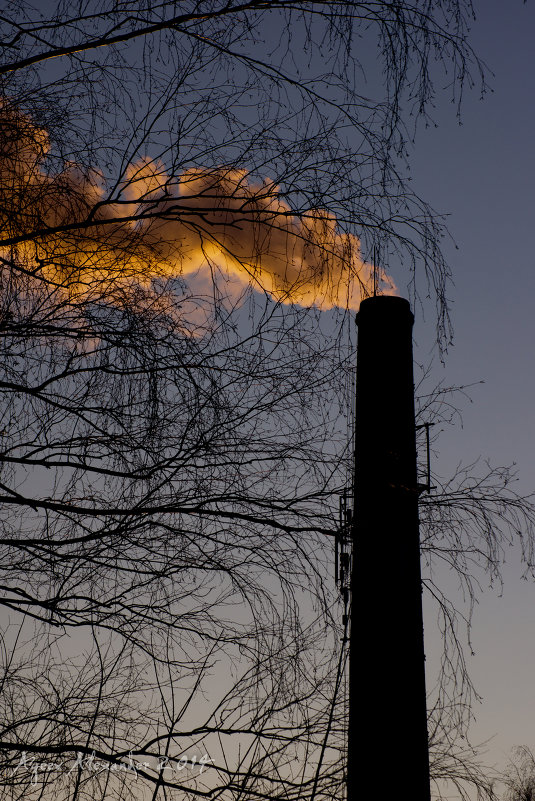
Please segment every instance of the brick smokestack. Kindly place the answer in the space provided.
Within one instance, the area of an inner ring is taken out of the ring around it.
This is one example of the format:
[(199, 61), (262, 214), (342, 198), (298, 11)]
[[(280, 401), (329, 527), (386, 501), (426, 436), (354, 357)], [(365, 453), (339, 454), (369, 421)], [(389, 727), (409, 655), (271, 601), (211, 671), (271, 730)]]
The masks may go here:
[(358, 337), (355, 452), (356, 461), (353, 524), (353, 562), (351, 584), (350, 693), (348, 801), (369, 801), (403, 796), (415, 801), (430, 801), (419, 535), (412, 341), (413, 318), (408, 301), (391, 295), (364, 299), (357, 317)]

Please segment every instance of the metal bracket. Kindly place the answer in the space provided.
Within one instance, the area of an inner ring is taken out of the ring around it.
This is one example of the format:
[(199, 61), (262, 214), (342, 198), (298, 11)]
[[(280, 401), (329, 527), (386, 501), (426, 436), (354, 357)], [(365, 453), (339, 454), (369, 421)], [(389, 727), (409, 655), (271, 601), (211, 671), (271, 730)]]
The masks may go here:
[(430, 451), (429, 428), (436, 424), (427, 422), (416, 426), (416, 431), (425, 428), (426, 432), (426, 446), (427, 466), (426, 471), (427, 483), (418, 483), (417, 488), (419, 494), (426, 492), (431, 493), (429, 492), (437, 487), (431, 485)]
[(350, 489), (346, 489), (340, 496), (339, 513), (339, 525), (336, 531), (335, 538), (335, 579), (346, 606), (347, 606), (349, 595), (351, 571), (351, 546), (352, 540), (351, 533), (353, 516), (349, 503), (352, 493)]

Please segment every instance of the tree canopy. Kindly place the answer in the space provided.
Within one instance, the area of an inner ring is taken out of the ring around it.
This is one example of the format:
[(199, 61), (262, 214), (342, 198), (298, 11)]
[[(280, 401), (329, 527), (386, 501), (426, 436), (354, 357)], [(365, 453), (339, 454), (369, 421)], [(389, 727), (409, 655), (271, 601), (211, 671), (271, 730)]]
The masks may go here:
[[(440, 341), (450, 336), (445, 294), (449, 271), (440, 249), (443, 224), (405, 182), (409, 114), (424, 120), (433, 101), (437, 69), (447, 73), (454, 101), (460, 102), (464, 87), (484, 78), (466, 37), (473, 9), (469, 0), (417, 0), (411, 3), (361, 2), (58, 2), (36, 7), (23, 1), (4, 4), (0, 91), (1, 423), (0, 533), (3, 622), (1, 778), (6, 799), (248, 798), (339, 798), (344, 784), (346, 623), (331, 577), (339, 498), (352, 479), (350, 424), (354, 358), (353, 311), (365, 295), (395, 288), (381, 267), (394, 252), (405, 260), (413, 294), (432, 289)], [(428, 507), (430, 553), (453, 553), (462, 572), (463, 551), (451, 543), (435, 547), (451, 520), (469, 520), (478, 502), (482, 553), (494, 564), (492, 502), (483, 487), (462, 484), (457, 504)], [(519, 498), (518, 519), (504, 506), (505, 534), (527, 510)], [(451, 700), (441, 693), (439, 721)]]

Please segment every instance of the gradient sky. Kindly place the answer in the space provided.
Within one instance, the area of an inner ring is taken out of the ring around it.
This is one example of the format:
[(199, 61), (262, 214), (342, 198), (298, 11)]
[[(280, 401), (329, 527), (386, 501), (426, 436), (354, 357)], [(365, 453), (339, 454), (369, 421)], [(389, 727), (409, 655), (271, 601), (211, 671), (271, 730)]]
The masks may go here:
[[(444, 244), (456, 281), (449, 294), (456, 340), (443, 368), (437, 360), (434, 376), (449, 385), (485, 381), (471, 389), (472, 402), (463, 404), (464, 426), (444, 430), (432, 469), (446, 477), (459, 461), (469, 462), (481, 456), (496, 464), (518, 463), (518, 490), (529, 494), (535, 489), (535, 453), (533, 447), (535, 372), (532, 367), (535, 338), (535, 259), (530, 241), (535, 219), (535, 199), (530, 178), (534, 174), (535, 90), (534, 48), (535, 28), (535, 0), (476, 0), (477, 19), (473, 24), (471, 44), (495, 75), (489, 74), (489, 91), (481, 101), (478, 87), (465, 95), (460, 126), (446, 90), (438, 95), (434, 118), (438, 127), (419, 127), (411, 161), (414, 190), (441, 212), (449, 214), (448, 225), (458, 247)], [(535, 582), (524, 582), (518, 552), (511, 548), (504, 570), (504, 586), (501, 598), (498, 589), (484, 591), (473, 616), (473, 656), (468, 656), (468, 667), (483, 702), (475, 708), (476, 720), (471, 732), (474, 744), (490, 739), (484, 759), (503, 769), (514, 745), (525, 744), (535, 750)], [(416, 309), (417, 360), (427, 362), (434, 342), (432, 311), (424, 322), (420, 311)], [(441, 647), (433, 618), (426, 618), (426, 647), (430, 667)], [(403, 272), (393, 264), (388, 265), (404, 295)]]
[[(519, 475), (518, 489), (528, 494), (535, 489), (535, 453), (533, 448), (535, 381), (534, 359), (535, 333), (535, 260), (532, 240), (535, 220), (534, 172), (535, 94), (535, 4), (518, 0), (481, 0), (475, 4), (478, 17), (472, 28), (472, 45), (491, 70), (490, 89), (481, 102), (477, 90), (466, 94), (460, 127), (445, 92), (433, 115), (438, 127), (419, 130), (412, 158), (413, 188), (439, 211), (449, 213), (448, 225), (459, 249), (445, 245), (456, 283), (450, 294), (456, 340), (443, 368), (438, 366), (434, 373), (448, 384), (463, 384), (485, 380), (471, 391), (473, 402), (463, 404), (464, 427), (443, 431), (439, 444), (440, 452), (432, 467), (446, 476), (458, 461), (469, 461), (481, 455), (496, 464), (517, 463)], [(507, 557), (503, 595), (491, 589), (483, 593), (474, 614), (473, 643), (475, 654), (468, 662), (477, 689), (483, 697), (472, 732), (474, 743), (491, 738), (485, 759), (503, 768), (513, 745), (528, 744), (535, 751), (535, 582), (521, 581), (522, 569), (517, 551), (511, 550)], [(432, 332), (417, 313), (415, 336), (419, 346), (417, 357), (424, 361), (432, 343)], [(426, 632), (429, 652), (435, 647), (430, 625)]]

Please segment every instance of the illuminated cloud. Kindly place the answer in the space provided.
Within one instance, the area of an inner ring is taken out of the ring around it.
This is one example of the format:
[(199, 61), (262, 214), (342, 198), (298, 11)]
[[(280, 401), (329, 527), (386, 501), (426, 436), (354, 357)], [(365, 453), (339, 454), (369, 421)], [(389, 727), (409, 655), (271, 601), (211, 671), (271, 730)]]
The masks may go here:
[[(279, 187), (269, 180), (254, 181), (245, 170), (224, 167), (188, 169), (177, 177), (170, 177), (161, 161), (145, 158), (130, 164), (111, 201), (102, 173), (94, 169), (83, 171), (79, 165), (67, 162), (59, 174), (47, 173), (48, 134), (23, 114), (4, 105), (1, 124), (0, 187), (4, 200), (0, 213), (4, 256), (12, 247), (18, 260), (39, 265), (41, 277), (79, 300), (107, 299), (112, 304), (135, 286), (148, 288), (157, 279), (182, 278), (194, 288), (206, 290), (208, 283), (223, 280), (227, 297), (236, 300), (249, 284), (280, 302), (328, 309), (336, 306), (357, 309), (362, 298), (373, 291), (373, 266), (361, 260), (359, 238), (339, 230), (335, 217), (323, 209), (311, 209), (297, 216), (282, 198)], [(380, 292), (396, 291), (392, 281), (378, 270)]]

